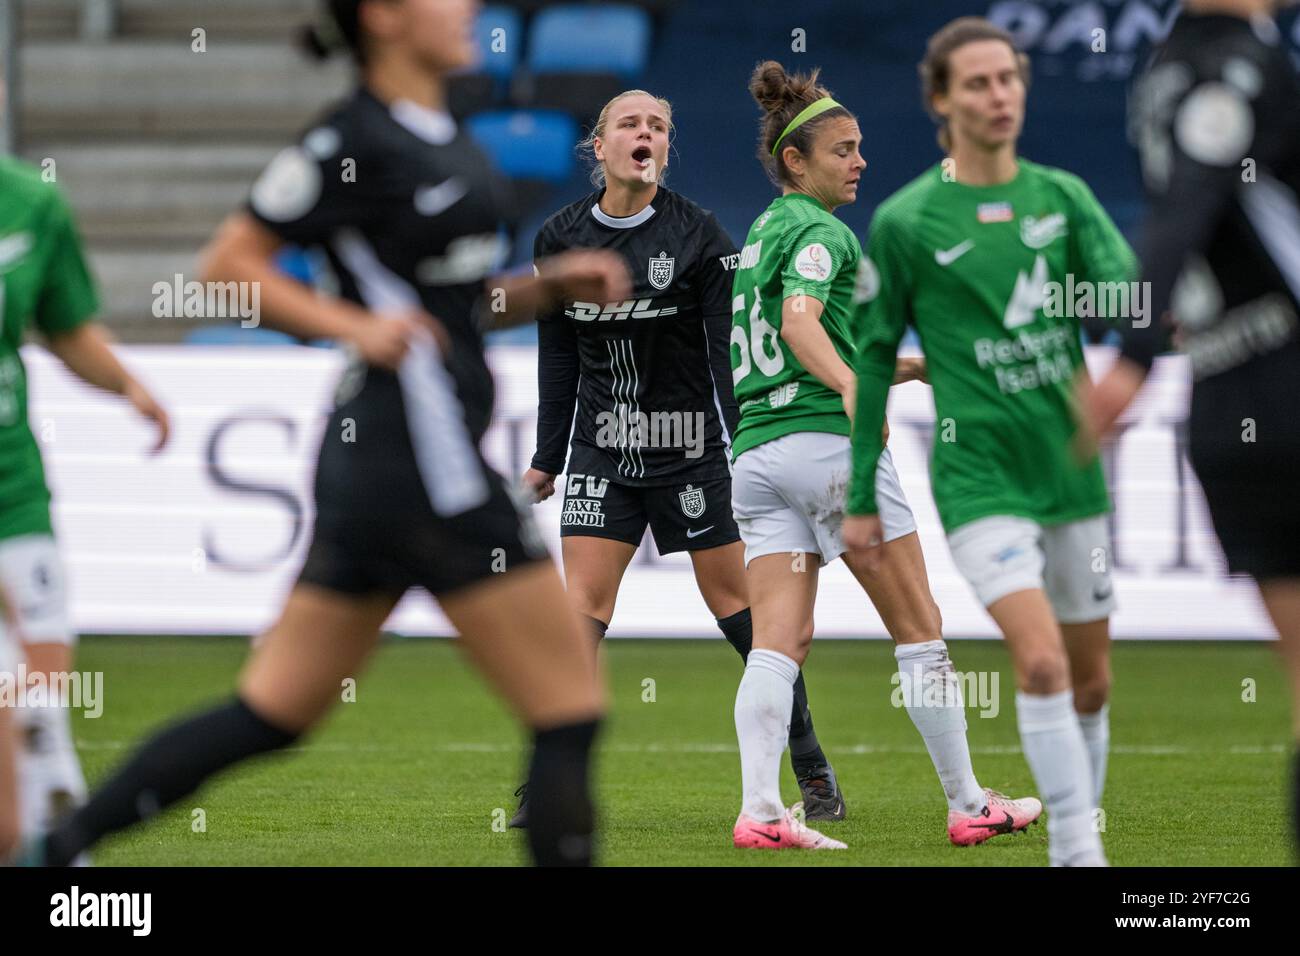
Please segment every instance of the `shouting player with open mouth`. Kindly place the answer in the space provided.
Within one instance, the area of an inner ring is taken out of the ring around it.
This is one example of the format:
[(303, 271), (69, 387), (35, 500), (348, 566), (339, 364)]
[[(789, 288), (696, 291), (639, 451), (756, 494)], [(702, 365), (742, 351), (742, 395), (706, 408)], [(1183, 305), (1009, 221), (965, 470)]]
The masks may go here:
[[(633, 298), (607, 306), (572, 300), (539, 318), (539, 404), (537, 452), (524, 480), (540, 500), (551, 495), (572, 434), (561, 526), (567, 589), (598, 642), (611, 620), (621, 580), (649, 525), (661, 555), (688, 551), (701, 595), (725, 637), (745, 660), (753, 643), (741, 539), (732, 514), (728, 444), (738, 422), (729, 359), (732, 276), (738, 256), (731, 240), (711, 213), (664, 186), (673, 115), (668, 101), (634, 89), (607, 102), (583, 148), (592, 155), (595, 192), (553, 214), (541, 228), (534, 248), (538, 259), (572, 248), (602, 247), (620, 254), (632, 269)], [(815, 735), (802, 673), (796, 678), (788, 739), (793, 769), (810, 819), (843, 819), (846, 808), (834, 772)], [(526, 813), (523, 802), (511, 825), (524, 825)]]

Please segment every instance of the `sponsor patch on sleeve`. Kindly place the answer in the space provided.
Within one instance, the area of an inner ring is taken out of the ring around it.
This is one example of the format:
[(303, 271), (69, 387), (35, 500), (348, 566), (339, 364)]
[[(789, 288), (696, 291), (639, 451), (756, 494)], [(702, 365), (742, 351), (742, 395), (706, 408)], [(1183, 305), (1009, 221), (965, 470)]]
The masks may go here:
[(1179, 109), (1174, 126), (1176, 139), (1180, 148), (1192, 159), (1205, 165), (1220, 166), (1236, 165), (1245, 155), (1254, 137), (1254, 116), (1247, 98), (1235, 87), (1222, 83), (1205, 83), (1188, 96)]
[(295, 146), (284, 149), (273, 159), (253, 186), (251, 193), (251, 205), (258, 214), (273, 222), (289, 222), (299, 219), (312, 209), (320, 198), (322, 183), (319, 166), (303, 148)]
[(827, 280), (833, 272), (833, 264), (831, 255), (827, 248), (820, 243), (811, 243), (799, 251), (795, 259), (795, 271), (800, 275), (812, 281), (822, 282)]

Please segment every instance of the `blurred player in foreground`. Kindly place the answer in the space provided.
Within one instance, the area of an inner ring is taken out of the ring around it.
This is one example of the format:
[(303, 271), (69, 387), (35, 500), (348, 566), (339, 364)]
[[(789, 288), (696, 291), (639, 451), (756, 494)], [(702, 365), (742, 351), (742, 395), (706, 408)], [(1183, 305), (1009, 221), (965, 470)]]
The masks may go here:
[(0, 348), (0, 586), (9, 596), (12, 637), (25, 656), (26, 678), (14, 691), (20, 697), (15, 719), (22, 734), (17, 758), (22, 828), (28, 837), (39, 833), (85, 798), (85, 784), (73, 741), (68, 701), (49, 690), (65, 686), (62, 677), (72, 670), (76, 638), (69, 616), (67, 575), (56, 544), (40, 448), (30, 426), (26, 372), (19, 350), (29, 324), (41, 334), (44, 344), (78, 379), (121, 396), (158, 430), (153, 452), (161, 450), (170, 434), (167, 415), (148, 390), (125, 369), (109, 347), (110, 336), (93, 318), (99, 306), (70, 210), (57, 187), (36, 168), (9, 157), (0, 157)]
[[(570, 248), (603, 247), (622, 255), (634, 275), (633, 300), (601, 310), (595, 303), (568, 301), (539, 318), (539, 400), (537, 453), (523, 481), (543, 500), (554, 492), (572, 434), (561, 528), (567, 591), (599, 641), (611, 620), (620, 583), (649, 526), (661, 555), (688, 551), (700, 593), (727, 641), (747, 660), (753, 635), (741, 539), (732, 514), (729, 444), (738, 422), (730, 365), (732, 275), (739, 255), (714, 215), (664, 186), (673, 116), (668, 101), (633, 90), (607, 102), (582, 149), (591, 151), (598, 191), (563, 208), (545, 221), (534, 246), (538, 259)], [(791, 761), (809, 819), (843, 819), (846, 807), (833, 770), (816, 737), (802, 673), (796, 678), (789, 734)], [(523, 803), (511, 825), (524, 823)]]
[[(330, 0), (327, 19), (313, 34), (318, 52), (349, 49), (361, 67), (355, 92), (271, 163), (253, 188), (248, 209), (227, 219), (205, 253), (208, 279), (258, 283), (267, 322), (302, 338), (330, 337), (350, 347), (351, 355), (321, 447), (315, 482), (316, 520), (306, 562), (277, 622), (257, 645), (231, 702), (177, 723), (152, 738), (74, 814), (27, 853), (30, 863), (64, 864), (105, 835), (142, 820), (194, 791), (206, 778), (239, 761), (285, 747), (319, 722), (339, 699), (341, 682), (360, 673), (390, 612), (408, 589), (418, 585), (433, 594), (460, 635), (459, 645), (534, 735), (530, 846), (539, 865), (579, 865), (591, 862), (594, 816), (589, 791), (589, 756), (605, 699), (584, 631), (529, 516), (519, 511), (503, 479), (487, 465), (478, 447), (491, 415), (493, 385), (485, 360), (480, 326), (493, 317), (486, 300), (505, 301), (507, 315), (522, 320), (561, 294), (599, 302), (627, 297), (629, 281), (622, 263), (605, 253), (573, 253), (538, 263), (540, 276), (497, 276), (508, 245), (501, 228), (509, 213), (503, 187), (486, 158), (445, 110), (445, 75), (476, 60), (471, 0)], [(275, 270), (274, 254), (286, 242), (326, 248), (339, 290), (337, 298), (318, 293)]]
[[(1300, 739), (1300, 453), (1300, 88), (1280, 33), (1269, 14), (1282, 5), (1270, 0), (1188, 0), (1166, 41), (1156, 52), (1131, 101), (1131, 131), (1141, 155), (1149, 209), (1142, 231), (1140, 253), (1153, 307), (1147, 322), (1125, 330), (1120, 358), (1094, 388), (1081, 379), (1080, 390), (1088, 436), (1104, 435), (1133, 399), (1173, 329), (1163, 320), (1170, 309), (1181, 349), (1188, 356), (1193, 382), (1189, 420), (1189, 457), (1204, 492), (1229, 571), (1253, 577), (1280, 639), (1279, 646), (1293, 686), (1295, 737)], [(1292, 795), (1295, 832), (1300, 843), (1300, 748), (1297, 744)]]
[(956, 565), (1002, 631), (1015, 668), (1017, 717), (1024, 754), (1047, 806), (1050, 858), (1055, 865), (1105, 865), (1093, 811), (1099, 804), (1108, 753), (1109, 617), (1115, 605), (1109, 572), (1108, 495), (1097, 456), (1082, 466), (1071, 455), (1073, 377), (1083, 366), (1080, 321), (1073, 309), (1059, 309), (1048, 297), (1051, 285), (1125, 282), (1134, 276), (1133, 254), (1083, 180), (1016, 156), (1024, 118), (1029, 60), (1015, 50), (1010, 35), (981, 18), (961, 18), (932, 36), (921, 70), (925, 103), (941, 126), (940, 142), (949, 157), (886, 200), (874, 214), (864, 266), (867, 272), (858, 319), (858, 417), (845, 543), (873, 558), (882, 536), (875, 477), (889, 382), (898, 346), (909, 323), (917, 329), (933, 389), (937, 418), (932, 469), (934, 496)]
[[(7, 700), (0, 696), (0, 861), (6, 860), (19, 844), (20, 832), (16, 770), (17, 733), (12, 708)], [(9, 639), (10, 618), (3, 587), (0, 587), (0, 695), (8, 682), (15, 681), (19, 652)]]
[[(882, 439), (883, 415), (872, 422), (881, 466), (875, 477), (885, 513), (884, 556), (874, 569), (848, 550), (840, 534), (849, 475), (851, 417), (854, 407), (853, 344), (848, 330), (861, 249), (853, 232), (832, 214), (835, 208), (853, 202), (865, 163), (859, 152), (861, 136), (856, 119), (817, 83), (817, 73), (790, 76), (776, 61), (757, 65), (749, 89), (762, 111), (759, 158), (780, 194), (754, 223), (747, 236), (733, 288), (733, 377), (741, 416), (736, 438), (733, 508), (744, 544), (754, 621), (754, 646), (736, 696), (735, 719), (742, 766), (743, 806), (732, 830), (736, 847), (838, 849), (846, 845), (805, 827), (796, 808), (783, 808), (778, 773), (794, 683), (811, 648), (819, 568), (841, 557), (874, 605), (894, 642), (906, 709), (925, 742), (948, 801), (948, 838), (966, 846), (1027, 827), (1042, 811), (1037, 799), (1012, 800), (978, 785), (971, 765), (961, 693), (941, 631), (940, 611), (932, 598), (915, 522)], [(891, 358), (880, 387), (916, 378), (919, 364)]]

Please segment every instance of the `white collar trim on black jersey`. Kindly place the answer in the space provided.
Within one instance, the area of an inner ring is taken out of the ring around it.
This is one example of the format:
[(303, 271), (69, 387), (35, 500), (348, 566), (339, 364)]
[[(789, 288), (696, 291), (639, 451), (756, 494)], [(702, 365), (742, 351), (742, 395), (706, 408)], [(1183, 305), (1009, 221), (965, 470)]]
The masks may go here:
[(406, 99), (400, 99), (393, 102), (390, 107), (390, 113), (394, 120), (420, 138), (435, 145), (446, 145), (456, 137), (457, 126), (450, 114), (444, 111), (433, 110)]
[(639, 212), (631, 216), (625, 217), (612, 217), (602, 211), (597, 203), (591, 208), (591, 214), (598, 222), (611, 228), (622, 229), (632, 228), (640, 225), (653, 216), (655, 212), (653, 204), (649, 204)]

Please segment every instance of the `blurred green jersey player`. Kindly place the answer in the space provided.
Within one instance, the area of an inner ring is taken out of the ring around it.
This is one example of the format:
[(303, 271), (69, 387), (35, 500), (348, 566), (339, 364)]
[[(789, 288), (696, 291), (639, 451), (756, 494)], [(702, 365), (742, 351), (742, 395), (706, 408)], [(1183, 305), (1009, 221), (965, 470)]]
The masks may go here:
[(1029, 64), (1005, 32), (979, 17), (956, 19), (933, 37), (921, 68), (925, 100), (941, 126), (940, 143), (949, 157), (889, 198), (875, 213), (867, 246), (858, 317), (858, 414), (848, 512), (845, 542), (870, 554), (879, 523), (874, 476), (881, 448), (878, 435), (897, 349), (908, 324), (918, 331), (937, 408), (931, 486), (956, 565), (1003, 632), (1017, 672), (1017, 714), (1026, 757), (1048, 806), (1049, 858), (1060, 865), (1103, 865), (1105, 860), (1092, 812), (1100, 800), (1108, 751), (1109, 617), (1114, 608), (1107, 517), (1109, 502), (1098, 460), (1080, 465), (1072, 452), (1076, 425), (1071, 403), (1075, 377), (1084, 374), (1080, 319), (1104, 312), (1111, 320), (1143, 308), (1132, 252), (1080, 178), (1017, 157), (1017, 142), (1023, 123)]
[[(43, 170), (0, 156), (0, 587), (6, 596), (14, 635), (25, 653), (28, 676), (67, 673), (71, 669), (75, 637), (69, 620), (66, 575), (54, 540), (49, 491), (38, 445), (28, 420), (28, 379), (19, 350), (29, 326), (42, 336), (48, 348), (84, 381), (124, 396), (160, 429), (159, 448), (167, 436), (167, 417), (145, 389), (126, 372), (108, 347), (105, 332), (91, 320), (99, 305), (68, 206), (54, 184), (46, 181)], [(71, 738), (66, 701), (46, 701), (42, 689), (39, 702), (34, 695), (15, 711), (21, 734), (17, 771), (21, 830), (30, 836), (47, 828), (54, 818), (84, 798), (85, 786)]]

